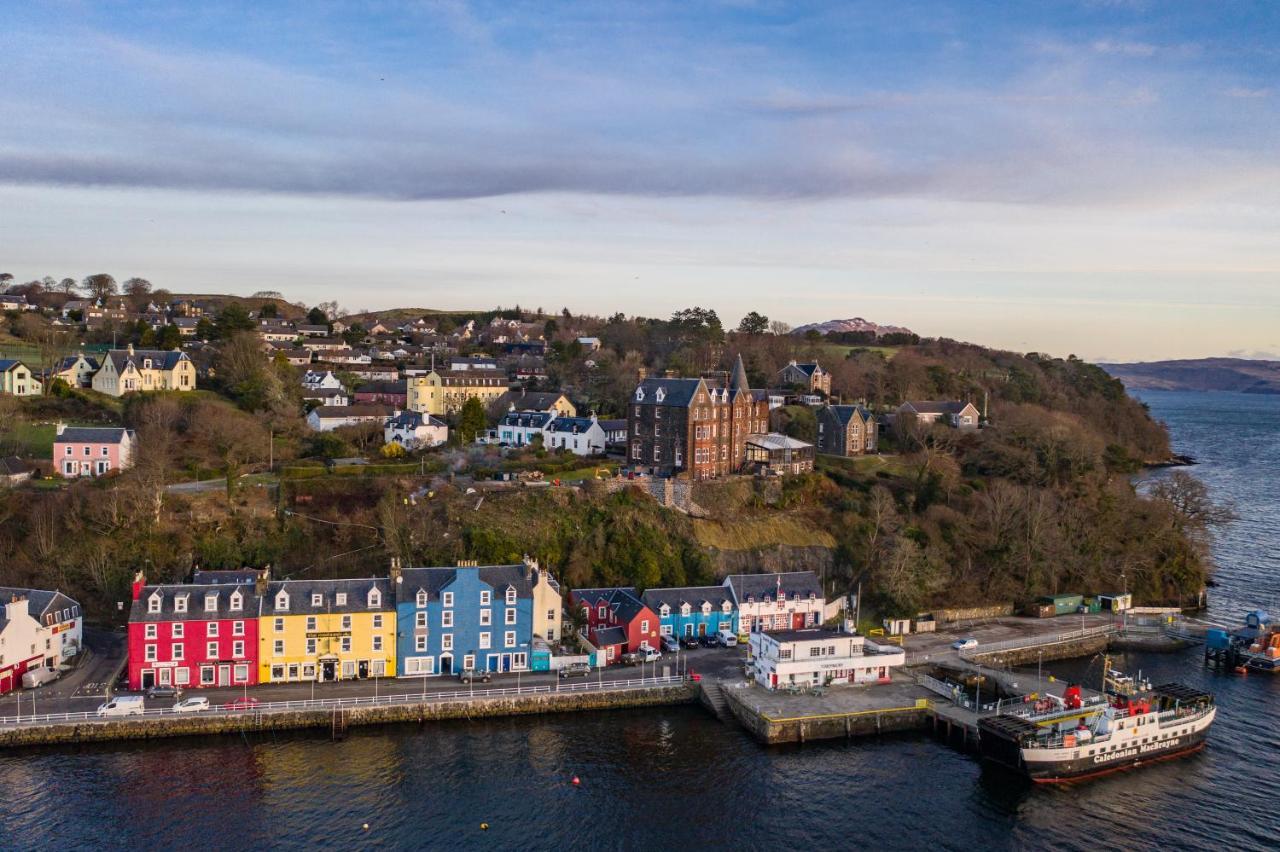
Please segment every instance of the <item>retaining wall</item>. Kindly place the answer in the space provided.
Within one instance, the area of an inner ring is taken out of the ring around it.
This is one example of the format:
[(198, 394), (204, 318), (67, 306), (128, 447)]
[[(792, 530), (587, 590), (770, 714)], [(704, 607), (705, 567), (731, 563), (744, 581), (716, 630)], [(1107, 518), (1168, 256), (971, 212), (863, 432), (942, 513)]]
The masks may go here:
[(771, 718), (757, 712), (749, 706), (731, 689), (724, 689), (729, 708), (735, 718), (760, 742), (767, 744), (791, 743), (875, 735), (902, 731), (927, 730), (931, 723), (931, 712), (928, 701), (920, 700), (913, 706), (785, 718)]
[(1024, 648), (1000, 650), (987, 653), (975, 653), (965, 658), (970, 661), (984, 665), (1022, 665), (1039, 661), (1051, 661), (1091, 656), (1106, 649), (1111, 637), (1105, 634), (1100, 634), (1051, 644), (1031, 646)]
[[(555, 693), (349, 708), (341, 711), (346, 726), (479, 718), (668, 705), (695, 702), (697, 686), (677, 685), (639, 689), (569, 693)], [(0, 729), (0, 747), (128, 740), (312, 728), (332, 729), (335, 710), (312, 710), (154, 718), (124, 718), (87, 722), (53, 724)]]

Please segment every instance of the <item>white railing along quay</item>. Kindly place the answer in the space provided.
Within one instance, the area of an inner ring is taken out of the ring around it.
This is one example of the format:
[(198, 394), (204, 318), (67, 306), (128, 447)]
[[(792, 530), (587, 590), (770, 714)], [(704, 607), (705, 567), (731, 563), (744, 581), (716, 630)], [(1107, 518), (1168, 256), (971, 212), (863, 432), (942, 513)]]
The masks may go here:
[(960, 659), (969, 660), (977, 656), (1000, 651), (1017, 650), (1054, 645), (1091, 637), (1111, 634), (1120, 630), (1116, 625), (1106, 624), (1064, 633), (1039, 636), (1031, 636), (991, 643), (980, 644), (976, 647), (959, 650)]
[(0, 727), (11, 727), (78, 722), (105, 722), (131, 719), (184, 718), (195, 716), (247, 716), (305, 710), (333, 710), (418, 704), (453, 700), (564, 693), (601, 692), (679, 685), (685, 681), (684, 676), (671, 675), (626, 679), (548, 684), (514, 687), (504, 687), (401, 693), (379, 696), (363, 696), (264, 702), (241, 709), (228, 709), (220, 705), (212, 705), (207, 711), (177, 712), (170, 707), (145, 709), (142, 713), (129, 716), (99, 716), (93, 711), (0, 717)]

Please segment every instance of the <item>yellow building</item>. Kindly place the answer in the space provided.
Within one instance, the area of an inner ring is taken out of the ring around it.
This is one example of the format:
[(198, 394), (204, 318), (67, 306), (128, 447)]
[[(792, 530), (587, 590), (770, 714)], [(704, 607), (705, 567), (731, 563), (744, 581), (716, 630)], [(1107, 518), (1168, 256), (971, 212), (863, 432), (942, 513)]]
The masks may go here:
[(389, 579), (355, 579), (351, 580), (301, 580), (268, 582), (261, 598), (259, 625), (259, 682), (330, 681), (396, 676), (396, 611)]
[(437, 416), (443, 416), (460, 410), (468, 398), (479, 398), (486, 408), (494, 401), (507, 392), (508, 386), (505, 374), (495, 370), (438, 371), (433, 369), (425, 375), (409, 378), (407, 384), (407, 406), (409, 410)]
[(92, 378), (92, 390), (118, 397), (130, 392), (167, 390), (190, 391), (196, 389), (196, 370), (189, 357), (180, 350), (135, 350), (131, 344), (124, 350), (111, 350), (106, 353), (102, 366)]
[(559, 585), (549, 572), (539, 568), (537, 562), (525, 557), (525, 565), (528, 567), (533, 599), (533, 611), (532, 634), (553, 643), (563, 641), (562, 620), (563, 602)]

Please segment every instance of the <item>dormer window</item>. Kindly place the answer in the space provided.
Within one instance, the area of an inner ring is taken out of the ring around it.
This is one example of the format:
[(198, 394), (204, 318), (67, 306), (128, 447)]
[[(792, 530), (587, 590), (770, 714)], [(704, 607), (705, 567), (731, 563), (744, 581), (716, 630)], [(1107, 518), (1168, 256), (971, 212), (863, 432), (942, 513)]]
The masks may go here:
[(730, 612), (731, 608), (731, 603), (727, 600), (722, 603), (722, 611), (726, 613)]
[(146, 358), (143, 362), (144, 369), (152, 369), (152, 359)]
[(509, 587), (506, 591), (506, 603), (509, 605), (513, 605), (516, 603), (517, 593), (514, 587)]
[(645, 393), (643, 387), (637, 387), (635, 394), (635, 399), (637, 402), (644, 401), (645, 397)]
[(230, 610), (235, 611), (241, 611), (243, 606), (243, 596), (238, 590), (230, 596)]
[(666, 393), (664, 388), (660, 387), (655, 391), (655, 402), (662, 403), (665, 399)]
[(660, 616), (664, 618), (670, 616), (670, 609), (668, 605), (664, 604), (660, 607)]
[(421, 607), (427, 606), (428, 596), (425, 591), (419, 590), (416, 595), (416, 606)]
[(323, 605), (323, 595), (320, 593), (313, 593), (311, 596), (311, 605), (314, 607), (319, 607)]
[(187, 612), (187, 607), (188, 599), (185, 594), (174, 598), (175, 612), (183, 613)]
[(376, 608), (381, 606), (381, 596), (378, 589), (374, 588), (369, 591), (368, 596), (368, 608)]
[(704, 615), (709, 615), (711, 610), (711, 606), (709, 602), (704, 602), (701, 608)]
[(684, 603), (681, 607), (681, 615), (685, 616), (689, 615), (691, 611), (691, 607), (688, 603)]
[(162, 599), (159, 593), (154, 593), (148, 600), (148, 613), (156, 613), (160, 612)]
[(277, 594), (275, 601), (275, 609), (278, 611), (286, 611), (289, 607), (289, 597), (287, 593), (282, 591)]
[(206, 594), (204, 600), (204, 612), (217, 612), (217, 594)]
[(347, 603), (347, 593), (343, 592), (339, 592), (335, 594), (335, 604), (338, 606), (345, 606)]

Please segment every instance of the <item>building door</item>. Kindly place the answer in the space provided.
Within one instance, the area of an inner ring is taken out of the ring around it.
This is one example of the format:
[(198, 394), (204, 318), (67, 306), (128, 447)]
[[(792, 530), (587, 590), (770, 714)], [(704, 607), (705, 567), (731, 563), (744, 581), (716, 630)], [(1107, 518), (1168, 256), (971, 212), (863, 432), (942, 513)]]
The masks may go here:
[(230, 665), (219, 665), (218, 670), (218, 686), (229, 686), (231, 683), (231, 669)]
[(363, 679), (369, 677), (369, 661), (361, 660), (358, 665), (358, 676)]
[(453, 659), (452, 655), (443, 655), (440, 659), (440, 673), (443, 675), (451, 675), (453, 672)]
[(805, 625), (805, 615), (802, 613), (793, 613), (792, 618), (792, 625), (793, 629), (802, 629)]
[(172, 674), (170, 669), (159, 669), (159, 681), (160, 685), (171, 685)]
[(707, 625), (704, 623), (698, 623), (698, 636), (702, 637), (706, 636), (706, 631)]
[(692, 623), (686, 623), (684, 626), (684, 635), (687, 637), (691, 637), (693, 634), (693, 627)]
[(149, 688), (155, 684), (155, 675), (154, 670), (143, 670), (141, 678), (141, 688), (145, 689)]
[(326, 660), (321, 665), (321, 682), (328, 682), (336, 679), (336, 663), (332, 660)]
[(497, 671), (499, 666), (499, 655), (493, 654), (489, 654), (486, 658), (486, 665), (485, 670), (490, 672)]

